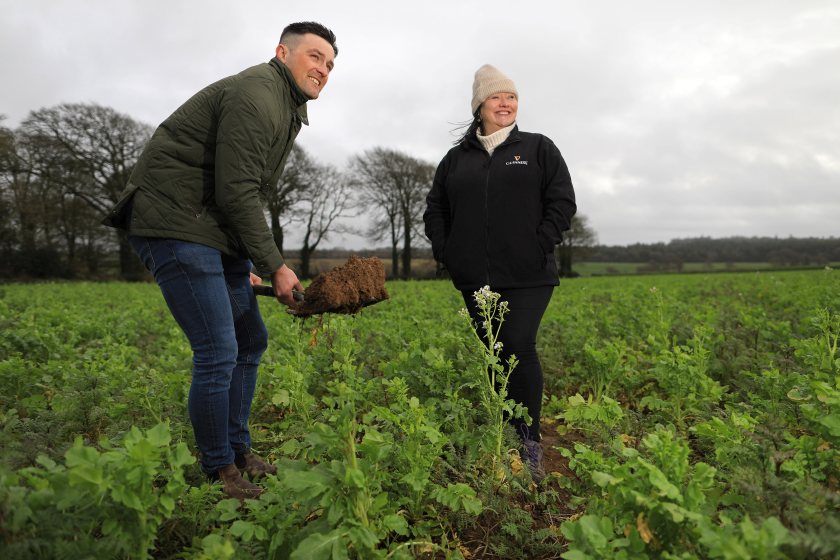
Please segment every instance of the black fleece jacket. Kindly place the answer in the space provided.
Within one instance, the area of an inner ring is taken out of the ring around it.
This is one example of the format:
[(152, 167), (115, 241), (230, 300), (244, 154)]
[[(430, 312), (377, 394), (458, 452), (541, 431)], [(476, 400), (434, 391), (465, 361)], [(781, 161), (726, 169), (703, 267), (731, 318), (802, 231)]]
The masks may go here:
[(434, 258), (445, 265), (458, 290), (474, 290), (487, 284), (493, 289), (558, 285), (558, 275), (553, 252), (576, 211), (575, 195), (567, 167), (558, 149), (550, 139), (540, 134), (521, 132), (515, 126), (508, 138), (489, 155), (475, 136), (451, 149), (438, 166), (432, 187), (426, 198), (427, 206), (424, 216), (425, 231), (432, 244)]

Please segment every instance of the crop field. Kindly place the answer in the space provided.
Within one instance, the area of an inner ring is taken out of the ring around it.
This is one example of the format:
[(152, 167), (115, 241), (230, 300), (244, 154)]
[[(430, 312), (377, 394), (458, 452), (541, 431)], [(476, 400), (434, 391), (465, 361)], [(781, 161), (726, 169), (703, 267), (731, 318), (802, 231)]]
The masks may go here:
[[(660, 271), (662, 273), (671, 272), (732, 272), (761, 271), (781, 268), (773, 263), (765, 262), (756, 263), (752, 262), (712, 262), (706, 263), (691, 262), (682, 264), (679, 271), (674, 265), (668, 266), (664, 264)], [(648, 263), (620, 262), (579, 262), (574, 265), (575, 272), (583, 276), (605, 275), (616, 274), (631, 275), (641, 273), (656, 273), (655, 269)]]
[(538, 343), (545, 373), (544, 432), (548, 477), (537, 486), (520, 462), (505, 418), (512, 408), (488, 383), (488, 370), (504, 370), (459, 312), (464, 302), (447, 281), (389, 282), (390, 300), (365, 309), (356, 317), (329, 315), (300, 322), (271, 300), (260, 300), (270, 335), (251, 416), (255, 450), (278, 464), (279, 475), (260, 481), (267, 493), (245, 504), (223, 499), (220, 485), (206, 482), (198, 466), (186, 406), (192, 353), (153, 284), (81, 283), (0, 286), (0, 558), (383, 559), (433, 558), (582, 559), (814, 559), (840, 557), (840, 270), (582, 278), (560, 282), (543, 322)]

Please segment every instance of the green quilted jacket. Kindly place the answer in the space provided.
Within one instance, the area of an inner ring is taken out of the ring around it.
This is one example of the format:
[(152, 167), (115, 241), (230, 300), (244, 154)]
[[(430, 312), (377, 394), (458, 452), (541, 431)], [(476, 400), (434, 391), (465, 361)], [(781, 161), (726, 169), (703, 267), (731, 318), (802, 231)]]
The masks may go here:
[(207, 86), (188, 100), (158, 127), (143, 152), (118, 202), (102, 223), (127, 230), (130, 235), (178, 239), (214, 247), (227, 254), (250, 259), (261, 274), (269, 275), (283, 264), (283, 258), (275, 244), (263, 210), (264, 194), (276, 186), (295, 138), (303, 124), (308, 124), (306, 109), (307, 97), (284, 64), (275, 58)]

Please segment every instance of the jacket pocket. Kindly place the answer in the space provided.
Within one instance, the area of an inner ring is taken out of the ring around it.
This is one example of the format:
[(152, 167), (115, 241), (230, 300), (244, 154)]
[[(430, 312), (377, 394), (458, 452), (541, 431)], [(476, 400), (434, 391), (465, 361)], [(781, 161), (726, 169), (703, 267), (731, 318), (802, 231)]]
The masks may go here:
[(134, 195), (139, 187), (133, 184), (129, 184), (128, 188), (124, 191), (119, 201), (101, 222), (104, 225), (111, 227), (122, 229), (127, 229), (131, 215)]
[(534, 259), (538, 270), (543, 270), (547, 262), (546, 255), (542, 246), (539, 241), (539, 233), (534, 231), (533, 238), (531, 244), (531, 250), (535, 255)]
[(445, 242), (443, 253), (443, 262), (453, 281), (457, 284), (481, 276), (483, 267), (478, 265), (476, 251), (470, 249), (475, 249), (469, 246), (464, 239), (458, 239), (457, 236), (450, 235)]
[[(554, 254), (555, 245), (547, 236), (541, 235), (538, 230), (536, 233), (536, 242), (542, 257), (542, 269), (545, 269), (548, 265)], [(546, 249), (546, 245), (550, 245), (550, 249)]]

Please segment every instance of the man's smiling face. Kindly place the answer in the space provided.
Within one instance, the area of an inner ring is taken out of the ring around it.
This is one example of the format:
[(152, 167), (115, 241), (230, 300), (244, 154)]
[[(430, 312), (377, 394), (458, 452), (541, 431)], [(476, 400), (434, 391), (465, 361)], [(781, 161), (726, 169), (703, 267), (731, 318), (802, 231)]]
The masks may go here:
[(289, 69), (298, 85), (310, 99), (317, 99), (321, 91), (325, 87), (334, 64), (335, 55), (332, 47), (329, 42), (317, 35), (309, 33), (292, 37), (285, 43), (278, 45), (276, 52), (277, 58), (283, 62)]

